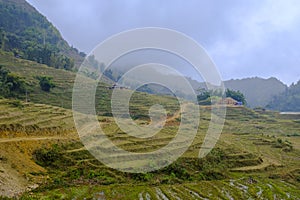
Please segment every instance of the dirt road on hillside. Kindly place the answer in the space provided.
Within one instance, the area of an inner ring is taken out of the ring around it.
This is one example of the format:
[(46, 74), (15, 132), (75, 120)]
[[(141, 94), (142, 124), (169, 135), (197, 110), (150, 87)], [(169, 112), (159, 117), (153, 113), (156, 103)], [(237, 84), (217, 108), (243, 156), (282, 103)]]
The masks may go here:
[(45, 137), (24, 137), (8, 138), (0, 138), (0, 143), (14, 142), (31, 141), (48, 140), (65, 140), (70, 139), (70, 138), (58, 136), (49, 136)]

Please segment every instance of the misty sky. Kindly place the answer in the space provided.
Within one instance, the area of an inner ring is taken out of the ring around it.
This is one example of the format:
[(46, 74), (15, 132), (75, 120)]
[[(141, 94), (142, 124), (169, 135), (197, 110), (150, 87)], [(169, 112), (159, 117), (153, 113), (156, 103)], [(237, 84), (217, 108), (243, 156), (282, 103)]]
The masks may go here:
[(59, 29), (63, 36), (70, 44), (82, 51), (88, 53), (107, 37), (128, 29), (144, 27), (161, 27), (173, 29), (184, 33), (193, 38), (205, 48), (216, 64), (224, 80), (235, 78), (252, 77), (257, 76), (265, 78), (273, 76), (288, 84), (300, 80), (300, 1), (296, 0), (248, 0), (187, 0), (88, 0), (84, 1), (80, 0), (27, 0), (43, 14)]

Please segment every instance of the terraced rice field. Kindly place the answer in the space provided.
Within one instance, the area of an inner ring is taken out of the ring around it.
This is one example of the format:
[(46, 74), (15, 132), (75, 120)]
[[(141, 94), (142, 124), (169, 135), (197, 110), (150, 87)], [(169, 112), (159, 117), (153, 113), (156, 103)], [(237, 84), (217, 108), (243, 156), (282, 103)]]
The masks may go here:
[[(35, 199), (43, 198), (48, 199), (58, 198), (77, 199), (155, 199), (161, 200), (172, 199), (300, 199), (298, 178), (300, 174), (299, 155), (299, 148), (288, 149), (297, 145), (297, 137), (288, 137), (282, 132), (289, 133), (294, 132), (300, 124), (290, 120), (276, 118), (272, 115), (263, 115), (244, 108), (229, 108), (226, 124), (222, 135), (215, 149), (206, 157), (202, 159), (197, 158), (198, 152), (202, 142), (204, 133), (207, 129), (207, 121), (210, 115), (209, 109), (204, 107), (201, 111), (201, 123), (196, 138), (186, 153), (179, 158), (175, 163), (158, 171), (142, 174), (134, 174), (118, 171), (107, 167), (92, 156), (80, 142), (67, 143), (61, 146), (52, 147), (39, 153), (42, 158), (50, 153), (56, 156), (50, 163), (39, 160), (35, 161), (49, 171), (43, 175), (49, 175), (51, 180), (30, 194), (25, 194), (24, 198), (29, 197)], [(121, 131), (110, 117), (103, 117), (100, 121), (101, 127), (106, 130), (106, 134), (114, 144), (131, 152), (148, 152), (165, 146), (173, 138), (178, 122), (175, 118), (170, 117), (166, 127), (150, 141), (131, 137)], [(248, 128), (247, 132), (241, 130), (239, 126)]]
[[(60, 107), (0, 99), (0, 144), (1, 156), (0, 163), (5, 167), (2, 171), (9, 174), (17, 173), (16, 180), (23, 180), (24, 184), (30, 180), (27, 187), (37, 184), (38, 188), (23, 194), (21, 198), (28, 199), (171, 199), (299, 199), (300, 156), (299, 137), (300, 124), (297, 119), (282, 118), (276, 113), (261, 113), (241, 107), (229, 107), (223, 132), (216, 146), (210, 154), (199, 160), (198, 155), (211, 118), (209, 107), (200, 107), (200, 124), (195, 138), (186, 152), (171, 165), (157, 171), (140, 174), (122, 172), (109, 168), (95, 158), (80, 141), (75, 130), (71, 111)], [(146, 97), (141, 94), (137, 93), (130, 110), (136, 117), (135, 122), (139, 124), (149, 124), (149, 118), (145, 117), (149, 108), (152, 104), (161, 103), (168, 109), (167, 121), (161, 131), (150, 139), (136, 138), (125, 133), (119, 128), (111, 116), (98, 116), (99, 124), (105, 132), (106, 136), (117, 146), (130, 152), (141, 153), (154, 151), (165, 146), (173, 139), (177, 132), (181, 114), (178, 105), (171, 99), (164, 97), (149, 98), (146, 106), (137, 102)], [(9, 181), (0, 170), (0, 181)], [(88, 124), (86, 129), (94, 129)], [(121, 161), (127, 160), (126, 155)], [(14, 188), (22, 187), (19, 185)]]
[(49, 192), (43, 192), (32, 198), (40, 199), (55, 198), (59, 199), (67, 197), (67, 198), (86, 199), (129, 199), (147, 200), (151, 199), (158, 200), (171, 200), (200, 199), (200, 200), (207, 199), (226, 199), (230, 200), (235, 199), (299, 199), (299, 188), (286, 182), (269, 181), (253, 179), (246, 177), (248, 178), (233, 179), (222, 181), (203, 181), (196, 183), (189, 183), (168, 185), (170, 184), (156, 186), (134, 185), (104, 186), (91, 186), (71, 187), (63, 189), (56, 189)]
[(59, 107), (49, 106), (51, 105), (40, 104), (26, 103), (16, 100), (0, 99), (0, 125), (1, 129), (18, 127), (16, 128), (19, 129), (22, 127), (25, 129), (56, 129), (54, 128), (61, 129), (74, 129), (74, 123), (72, 120), (72, 112)]

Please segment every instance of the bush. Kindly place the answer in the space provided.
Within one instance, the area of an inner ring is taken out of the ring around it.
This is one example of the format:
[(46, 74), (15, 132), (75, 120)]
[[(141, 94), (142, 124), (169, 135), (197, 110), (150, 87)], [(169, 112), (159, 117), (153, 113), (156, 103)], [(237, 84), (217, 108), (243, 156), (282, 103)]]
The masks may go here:
[(26, 90), (26, 85), (24, 80), (19, 76), (10, 72), (10, 71), (3, 68), (4, 67), (0, 65), (0, 96), (7, 97), (17, 97), (21, 94), (24, 94)]
[(44, 76), (38, 76), (36, 77), (39, 81), (40, 86), (43, 91), (50, 92), (51, 89), (55, 87), (55, 85), (52, 81), (53, 78), (52, 77)]
[(228, 89), (226, 91), (226, 97), (230, 97), (237, 101), (244, 103), (242, 104), (245, 105), (247, 104), (244, 94), (239, 91), (236, 91)]
[(55, 145), (50, 149), (38, 149), (34, 151), (33, 156), (37, 164), (38, 164), (45, 167), (50, 166), (56, 166), (55, 163), (55, 162), (60, 160), (62, 155), (61, 152), (61, 151), (57, 145)]

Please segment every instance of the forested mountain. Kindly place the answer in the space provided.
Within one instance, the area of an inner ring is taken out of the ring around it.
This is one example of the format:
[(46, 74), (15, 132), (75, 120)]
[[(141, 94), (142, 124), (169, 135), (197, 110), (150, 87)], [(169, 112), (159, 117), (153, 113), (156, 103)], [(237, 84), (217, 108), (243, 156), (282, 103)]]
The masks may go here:
[[(275, 95), (278, 95), (286, 90), (287, 86), (276, 78), (262, 79), (264, 78), (252, 77), (254, 78), (235, 79), (224, 81), (225, 88), (228, 89), (241, 92), (245, 97), (247, 104), (247, 106), (252, 108), (257, 107), (266, 107)], [(169, 94), (170, 91), (161, 90), (162, 88), (155, 87), (151, 86), (147, 86), (140, 89), (153, 94)], [(203, 89), (207, 89), (206, 83), (197, 81), (187, 77), (187, 79), (191, 85), (195, 90)], [(168, 75), (169, 83), (174, 83), (178, 82), (175, 76)], [(213, 88), (215, 86), (211, 85), (209, 86)]]
[(248, 106), (253, 108), (254, 107), (264, 107), (271, 101), (272, 97), (281, 93), (285, 91), (287, 87), (284, 83), (275, 78), (264, 79), (262, 78), (255, 77), (253, 78), (247, 78), (243, 79), (229, 80), (224, 82), (226, 88), (242, 92), (245, 96)]
[[(256, 77), (252, 77), (254, 78), (234, 79), (224, 81), (224, 86), (225, 84), (226, 89), (228, 89), (236, 91), (240, 91), (244, 95), (247, 102), (247, 106), (252, 108), (257, 107), (265, 107), (271, 100), (273, 96), (278, 95), (283, 92), (287, 89), (287, 86), (276, 78), (271, 78), (267, 79)], [(206, 88), (205, 84), (189, 79), (191, 80), (189, 80), (194, 89), (201, 88)]]
[(268, 109), (270, 109), (282, 111), (289, 111), (300, 112), (300, 80), (295, 84), (293, 84), (283, 92), (281, 94), (274, 96), (270, 102), (267, 106)]
[(85, 53), (79, 53), (77, 49), (70, 47), (66, 41), (62, 37), (57, 29), (42, 15), (33, 7), (24, 0), (0, 0), (0, 44), (1, 50), (12, 52), (14, 56), (38, 62), (52, 67), (65, 69), (69, 70), (74, 68), (74, 66), (78, 66), (82, 61)]

